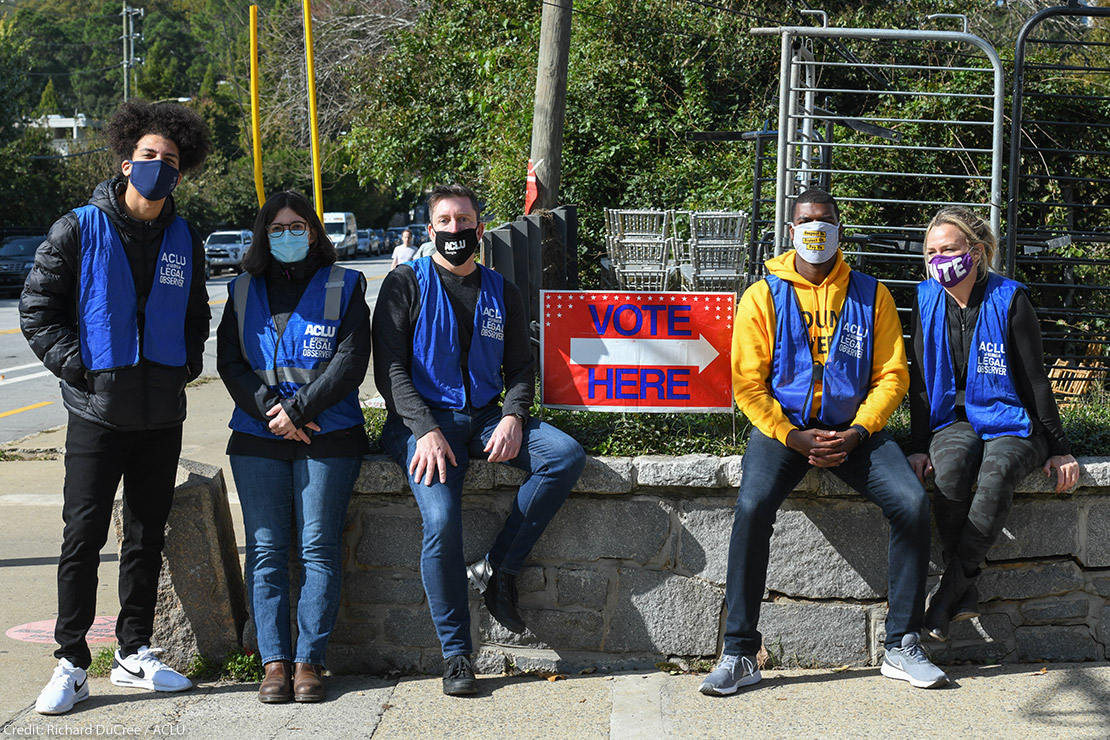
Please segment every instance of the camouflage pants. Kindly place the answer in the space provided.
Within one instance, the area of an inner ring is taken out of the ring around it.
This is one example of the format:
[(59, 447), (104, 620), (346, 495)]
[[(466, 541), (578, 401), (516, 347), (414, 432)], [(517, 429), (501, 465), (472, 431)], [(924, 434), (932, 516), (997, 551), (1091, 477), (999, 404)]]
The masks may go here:
[(935, 433), (930, 443), (929, 452), (935, 475), (934, 509), (937, 528), (946, 563), (954, 557), (960, 560), (967, 576), (975, 576), (988, 551), (1002, 531), (1011, 508), (1014, 489), (1020, 480), (1048, 458), (1048, 447), (1043, 435), (1035, 433), (1028, 438), (1005, 436), (983, 441), (967, 421), (961, 421), (944, 428)]

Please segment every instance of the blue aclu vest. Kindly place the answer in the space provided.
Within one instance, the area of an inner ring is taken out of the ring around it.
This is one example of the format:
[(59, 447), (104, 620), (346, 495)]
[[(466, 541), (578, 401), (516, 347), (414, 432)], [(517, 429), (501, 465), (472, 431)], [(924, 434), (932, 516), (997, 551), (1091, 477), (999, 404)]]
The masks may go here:
[[(242, 273), (228, 287), (236, 314), (241, 348), (244, 358), (262, 381), (282, 398), (292, 398), (298, 389), (320, 377), (327, 368), (337, 349), (339, 325), (350, 301), (360, 286), (360, 273), (334, 265), (320, 268), (310, 280), (298, 304), (290, 316), (282, 334), (278, 335), (268, 301), (265, 279)], [(320, 428), (321, 434), (363, 425), (363, 421), (356, 390), (352, 390), (347, 396), (312, 419)], [(229, 425), (233, 430), (268, 438), (275, 438), (265, 422), (254, 417), (236, 406)]]
[(137, 309), (138, 299), (131, 267), (118, 233), (106, 214), (94, 205), (87, 205), (74, 210), (79, 222), (81, 237), (81, 256), (78, 305), (81, 360), (88, 370), (97, 371), (134, 366), (140, 361), (140, 346), (143, 358), (162, 365), (181, 367), (187, 363), (184, 327), (192, 276), (192, 240), (187, 223), (176, 217), (165, 230), (150, 291), (145, 303), (143, 336), (140, 344)]
[[(421, 306), (414, 332), (412, 376), (416, 389), (429, 405), (436, 408), (465, 409), (467, 400), (462, 372), (457, 320), (445, 290), (430, 257), (425, 257), (409, 263), (416, 275), (420, 293)], [(503, 391), (502, 372), (506, 310), (504, 298), (504, 281), (501, 275), (479, 264), (481, 286), (475, 310), (474, 327), (468, 358), (470, 400), (473, 408), (482, 408), (496, 399)]]
[(822, 399), (818, 420), (832, 426), (847, 424), (853, 419), (870, 386), (877, 279), (854, 271), (850, 273), (847, 294), (823, 365), (815, 361), (810, 342), (810, 334), (792, 284), (773, 275), (766, 278), (774, 303), (776, 318), (776, 332), (772, 363), (771, 389), (786, 415), (796, 427), (805, 427), (812, 417), (816, 381), (819, 376), (822, 381)]
[[(1006, 344), (1009, 340), (1009, 311), (1015, 292), (1025, 286), (994, 273), (989, 273), (969, 353), (964, 402), (967, 417), (976, 433), (985, 439), (1008, 435), (1028, 437), (1032, 430), (1031, 418), (1017, 395), (1010, 370)], [(930, 405), (930, 427), (933, 432), (955, 422), (956, 381), (947, 330), (945, 291), (937, 281), (929, 279), (917, 285), (917, 298), (923, 333), (923, 373)]]

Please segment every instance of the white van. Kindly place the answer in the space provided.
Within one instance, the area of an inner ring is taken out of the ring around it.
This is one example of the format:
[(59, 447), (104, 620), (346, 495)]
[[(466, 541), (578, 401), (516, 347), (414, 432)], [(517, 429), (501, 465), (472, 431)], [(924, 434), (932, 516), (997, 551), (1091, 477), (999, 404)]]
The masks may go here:
[(326, 231), (334, 245), (340, 260), (353, 258), (357, 255), (358, 243), (357, 228), (354, 214), (350, 212), (324, 212), (323, 217), (323, 223)]

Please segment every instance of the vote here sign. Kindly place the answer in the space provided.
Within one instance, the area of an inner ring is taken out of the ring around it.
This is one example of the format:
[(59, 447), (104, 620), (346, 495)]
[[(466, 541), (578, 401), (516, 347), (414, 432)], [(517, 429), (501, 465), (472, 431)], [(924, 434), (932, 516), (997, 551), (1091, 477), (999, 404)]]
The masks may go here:
[(694, 293), (575, 291), (541, 291), (541, 379), (543, 405), (557, 408), (644, 412), (730, 412), (733, 406), (730, 353), (735, 297), (730, 293)]

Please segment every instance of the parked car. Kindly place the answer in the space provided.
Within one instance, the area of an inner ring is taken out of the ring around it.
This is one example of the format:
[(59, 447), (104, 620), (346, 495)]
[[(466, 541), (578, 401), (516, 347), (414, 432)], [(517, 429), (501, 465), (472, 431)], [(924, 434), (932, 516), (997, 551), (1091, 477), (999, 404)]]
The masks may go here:
[(237, 274), (242, 271), (241, 263), (252, 241), (252, 231), (244, 230), (217, 231), (210, 234), (204, 244), (206, 257), (211, 274), (217, 274), (223, 269), (231, 269)]
[(375, 254), (388, 254), (392, 251), (388, 247), (388, 238), (384, 229), (371, 229), (371, 243)]
[(28, 275), (33, 265), (35, 253), (38, 247), (45, 239), (45, 235), (37, 236), (9, 236), (0, 243), (0, 291), (10, 292), (16, 295), (20, 293)]
[(370, 239), (370, 229), (360, 229), (357, 231), (358, 241), (357, 253), (369, 255), (373, 253), (371, 248)]
[(354, 214), (349, 212), (324, 212), (323, 217), (323, 224), (337, 251), (338, 259), (350, 259), (356, 256), (358, 248), (357, 226)]

